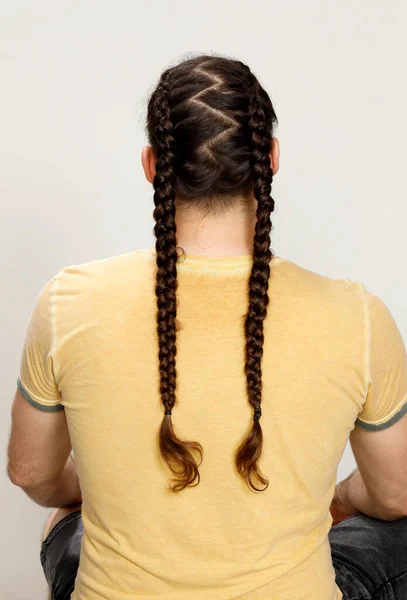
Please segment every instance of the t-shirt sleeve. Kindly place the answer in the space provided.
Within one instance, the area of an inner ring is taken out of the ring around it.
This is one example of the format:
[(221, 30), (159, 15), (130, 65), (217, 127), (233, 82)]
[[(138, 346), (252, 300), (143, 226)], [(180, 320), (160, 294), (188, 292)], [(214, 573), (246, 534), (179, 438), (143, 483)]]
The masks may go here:
[(39, 293), (28, 321), (21, 357), (19, 374), (17, 380), (17, 387), (22, 396), (36, 408), (46, 411), (54, 411), (63, 410), (62, 397), (54, 376), (53, 341), (51, 296), (54, 277), (43, 286)]
[(366, 430), (381, 430), (389, 427), (401, 419), (407, 411), (407, 356), (406, 347), (399, 329), (387, 305), (377, 296), (365, 289), (365, 293), (367, 320), (367, 341), (366, 356), (368, 380), (367, 395), (364, 405), (355, 423)]

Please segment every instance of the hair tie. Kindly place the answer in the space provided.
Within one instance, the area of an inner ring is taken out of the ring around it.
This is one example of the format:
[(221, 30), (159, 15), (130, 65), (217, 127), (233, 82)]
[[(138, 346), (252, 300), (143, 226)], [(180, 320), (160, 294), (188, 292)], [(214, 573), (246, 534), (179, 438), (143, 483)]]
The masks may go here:
[(165, 412), (166, 415), (170, 415), (172, 414), (172, 410), (170, 409), (166, 409)]
[(254, 422), (256, 422), (260, 419), (262, 412), (261, 407), (260, 405), (256, 405), (254, 409)]

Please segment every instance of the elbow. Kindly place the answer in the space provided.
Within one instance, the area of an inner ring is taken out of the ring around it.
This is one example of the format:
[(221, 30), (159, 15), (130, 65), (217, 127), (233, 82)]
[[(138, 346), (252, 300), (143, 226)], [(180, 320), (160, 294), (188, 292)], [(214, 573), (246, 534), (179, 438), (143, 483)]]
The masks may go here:
[(9, 461), (7, 467), (7, 473), (10, 480), (12, 484), (23, 489), (34, 487), (39, 485), (43, 482), (35, 481), (31, 473), (26, 470), (24, 471), (20, 469), (15, 468)]
[(20, 487), (24, 487), (25, 483), (24, 478), (17, 471), (13, 470), (10, 466), (8, 463), (7, 472), (9, 479), (15, 486)]
[(407, 517), (407, 500), (405, 499), (398, 501), (393, 499), (381, 504), (380, 509), (381, 514), (380, 516), (382, 520), (390, 521), (397, 520), (402, 518)]

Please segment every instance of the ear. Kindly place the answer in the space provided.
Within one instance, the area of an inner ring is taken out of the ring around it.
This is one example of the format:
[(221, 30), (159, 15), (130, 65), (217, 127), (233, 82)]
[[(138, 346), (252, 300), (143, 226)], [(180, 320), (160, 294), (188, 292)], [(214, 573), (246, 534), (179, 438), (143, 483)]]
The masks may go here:
[(272, 146), (270, 154), (271, 166), (272, 171), (274, 176), (278, 171), (279, 169), (280, 149), (279, 141), (278, 139), (273, 137), (272, 140)]
[(142, 165), (147, 181), (152, 184), (156, 173), (155, 167), (156, 161), (153, 151), (151, 146), (148, 145), (143, 147), (142, 152), (141, 159)]

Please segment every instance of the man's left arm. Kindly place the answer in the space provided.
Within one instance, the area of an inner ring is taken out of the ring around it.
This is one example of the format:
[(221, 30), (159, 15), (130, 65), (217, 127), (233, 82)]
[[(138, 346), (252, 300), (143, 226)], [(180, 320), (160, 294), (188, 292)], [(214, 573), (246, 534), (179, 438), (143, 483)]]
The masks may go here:
[(64, 410), (49, 412), (34, 407), (17, 389), (12, 406), (12, 425), (8, 451), (8, 473), (12, 482), (23, 489), (26, 494), (35, 502), (44, 507), (64, 507), (79, 504), (82, 500), (81, 491), (74, 461), (71, 455), (71, 443)]
[(56, 314), (55, 293), (56, 276), (50, 279), (42, 288), (37, 297), (28, 322), (22, 351), (16, 391), (12, 407), (12, 425), (8, 451), (8, 473), (12, 482), (23, 489), (31, 499), (42, 506), (51, 507), (64, 507), (81, 502), (81, 492), (74, 462), (70, 454), (72, 450), (62, 393), (58, 386), (56, 374), (58, 367), (56, 360), (59, 339), (53, 321)]

